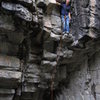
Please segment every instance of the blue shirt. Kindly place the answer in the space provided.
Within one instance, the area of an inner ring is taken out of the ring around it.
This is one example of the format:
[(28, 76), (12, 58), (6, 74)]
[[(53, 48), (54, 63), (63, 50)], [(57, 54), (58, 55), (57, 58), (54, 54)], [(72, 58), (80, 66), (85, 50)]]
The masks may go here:
[(69, 11), (70, 13), (70, 8), (71, 8), (69, 4), (67, 7), (66, 3), (61, 3), (61, 15), (65, 15), (63, 16), (68, 15)]

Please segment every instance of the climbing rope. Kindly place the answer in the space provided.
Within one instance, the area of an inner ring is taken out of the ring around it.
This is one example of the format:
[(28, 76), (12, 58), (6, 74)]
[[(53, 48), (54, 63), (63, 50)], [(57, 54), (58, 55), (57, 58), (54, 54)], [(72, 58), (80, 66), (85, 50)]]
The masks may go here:
[(62, 46), (62, 32), (61, 34), (60, 41), (57, 49), (57, 53), (56, 64), (57, 63), (54, 67), (54, 69), (51, 76), (51, 100), (55, 99), (54, 98), (54, 94), (53, 90), (54, 86), (54, 83), (55, 73), (56, 75), (58, 63), (60, 59), (60, 54), (58, 54), (59, 53), (61, 52)]

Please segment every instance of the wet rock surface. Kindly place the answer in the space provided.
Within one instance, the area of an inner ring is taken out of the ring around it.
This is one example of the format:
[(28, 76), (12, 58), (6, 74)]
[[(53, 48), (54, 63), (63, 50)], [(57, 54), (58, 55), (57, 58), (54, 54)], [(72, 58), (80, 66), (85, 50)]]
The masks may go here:
[[(62, 29), (62, 25), (60, 15), (60, 7), (56, 4), (55, 0), (0, 0), (0, 100), (45, 100), (50, 99), (50, 91), (52, 74), (54, 70), (55, 66), (57, 66), (55, 75), (54, 80), (54, 100), (100, 100), (100, 84), (99, 80), (100, 75), (99, 73), (100, 65), (99, 67), (100, 59), (100, 29), (100, 5), (99, 0), (86, 0), (88, 1), (83, 0), (77, 1), (79, 0), (71, 0), (71, 12), (72, 18), (70, 24), (70, 33), (68, 36), (62, 35)], [(58, 48), (60, 42), (61, 36), (62, 36), (62, 43), (62, 48)], [(59, 64), (56, 63), (58, 55), (60, 56), (59, 60)], [(60, 49), (60, 51), (56, 50)]]

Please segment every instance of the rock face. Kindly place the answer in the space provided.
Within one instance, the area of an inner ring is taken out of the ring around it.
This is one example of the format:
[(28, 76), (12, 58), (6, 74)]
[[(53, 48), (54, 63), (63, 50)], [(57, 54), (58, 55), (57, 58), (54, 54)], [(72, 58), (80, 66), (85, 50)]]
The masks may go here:
[[(54, 94), (53, 96), (54, 100), (100, 100), (100, 76), (99, 72), (100, 68), (100, 39), (99, 41), (100, 35), (100, 4), (99, 0), (71, 0), (71, 12), (72, 18), (70, 24), (70, 33), (73, 36), (67, 37), (62, 37), (62, 48), (57, 47), (59, 46), (62, 30), (62, 24), (60, 16), (60, 6), (57, 5), (55, 0), (0, 0), (0, 100), (50, 100), (51, 92), (51, 88), (50, 90), (51, 84), (52, 74), (55, 70), (55, 66), (57, 65), (53, 81), (54, 84), (52, 89), (53, 89)], [(57, 59), (58, 55), (60, 56), (59, 63), (57, 63)], [(59, 52), (56, 50), (60, 49)]]

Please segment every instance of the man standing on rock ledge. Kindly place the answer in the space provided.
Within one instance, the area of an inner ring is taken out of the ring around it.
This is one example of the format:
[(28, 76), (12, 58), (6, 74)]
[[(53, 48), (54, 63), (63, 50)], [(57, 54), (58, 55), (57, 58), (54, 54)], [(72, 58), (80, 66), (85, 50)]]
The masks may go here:
[(57, 4), (61, 6), (61, 18), (63, 26), (63, 34), (65, 35), (69, 35), (69, 24), (71, 19), (70, 8), (71, 8), (70, 4), (70, 0), (66, 0), (65, 2), (59, 3), (58, 0), (56, 0)]

